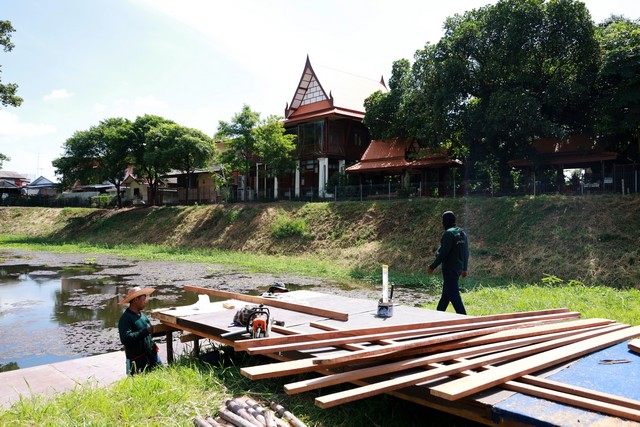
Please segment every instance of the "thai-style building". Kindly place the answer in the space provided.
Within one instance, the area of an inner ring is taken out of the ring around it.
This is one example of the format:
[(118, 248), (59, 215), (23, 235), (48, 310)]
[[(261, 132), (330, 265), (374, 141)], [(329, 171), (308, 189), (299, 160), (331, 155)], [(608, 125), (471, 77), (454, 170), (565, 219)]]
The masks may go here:
[[(565, 138), (543, 138), (535, 140), (532, 145), (533, 152), (529, 157), (508, 161), (509, 165), (515, 168), (522, 169), (528, 177), (527, 181), (532, 183), (534, 193), (549, 191), (563, 192), (565, 188), (565, 179), (563, 171), (569, 169), (576, 169), (584, 171), (585, 175), (582, 179), (582, 186), (599, 192), (604, 191), (617, 191), (614, 187), (614, 177), (615, 163), (619, 156), (616, 152), (608, 151), (594, 138), (587, 135), (572, 135)], [(545, 183), (540, 181), (541, 173), (553, 169), (556, 173), (556, 183)]]
[(346, 166), (360, 160), (371, 140), (368, 128), (362, 123), (365, 113), (364, 100), (376, 91), (388, 92), (384, 79), (376, 80), (370, 79), (318, 65), (313, 66), (307, 56), (303, 72), (290, 103), (286, 105), (284, 126), (287, 133), (296, 135), (296, 148), (297, 166), (295, 174), (280, 178), (279, 186), (286, 192), (287, 188), (294, 192), (293, 197), (317, 196), (321, 198), (330, 196), (325, 184), (334, 173), (344, 173)]
[(346, 172), (359, 177), (361, 184), (365, 183), (371, 186), (380, 185), (385, 182), (389, 182), (389, 178), (395, 176), (401, 189), (410, 190), (418, 196), (441, 196), (455, 194), (455, 178), (450, 172), (463, 164), (460, 160), (449, 158), (445, 149), (436, 151), (422, 148), (417, 140), (413, 139), (394, 138), (386, 140), (372, 140), (359, 162), (347, 168)]

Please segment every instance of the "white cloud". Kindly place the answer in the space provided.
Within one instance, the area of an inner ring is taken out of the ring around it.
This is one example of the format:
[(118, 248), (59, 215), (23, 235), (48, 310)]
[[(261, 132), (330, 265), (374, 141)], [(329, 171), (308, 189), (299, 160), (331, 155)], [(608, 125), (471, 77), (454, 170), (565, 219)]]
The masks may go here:
[(0, 110), (0, 138), (9, 137), (32, 137), (53, 134), (57, 130), (55, 126), (47, 124), (21, 123), (18, 115), (10, 113), (6, 111)]
[(43, 99), (46, 101), (54, 100), (59, 99), (65, 99), (70, 97), (74, 95), (65, 89), (55, 89), (49, 94), (44, 96)]

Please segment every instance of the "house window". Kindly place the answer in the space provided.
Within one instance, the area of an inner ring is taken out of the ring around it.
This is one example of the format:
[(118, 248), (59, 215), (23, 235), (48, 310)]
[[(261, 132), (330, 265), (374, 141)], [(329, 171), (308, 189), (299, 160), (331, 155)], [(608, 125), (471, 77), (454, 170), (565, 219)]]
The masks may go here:
[(316, 122), (306, 123), (298, 125), (298, 146), (299, 154), (308, 154), (322, 151), (324, 128), (324, 121), (318, 121)]

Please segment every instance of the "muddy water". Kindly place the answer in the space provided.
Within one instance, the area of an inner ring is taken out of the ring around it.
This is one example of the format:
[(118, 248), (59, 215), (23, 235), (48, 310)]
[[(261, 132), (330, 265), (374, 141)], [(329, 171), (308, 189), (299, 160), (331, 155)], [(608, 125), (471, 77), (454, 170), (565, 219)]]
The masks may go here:
[[(18, 369), (118, 350), (122, 348), (118, 335), (117, 322), (124, 308), (117, 303), (131, 286), (150, 286), (156, 289), (147, 305), (147, 310), (193, 304), (197, 299), (197, 295), (182, 289), (184, 285), (207, 287), (247, 294), (260, 295), (275, 281), (285, 282), (290, 290), (303, 289), (369, 300), (374, 308), (381, 289), (370, 285), (337, 282), (318, 278), (285, 274), (253, 273), (215, 264), (156, 261), (139, 261), (101, 254), (67, 254), (14, 250), (2, 250), (0, 254), (0, 370)], [(394, 302), (409, 305), (421, 305), (433, 301), (433, 297), (416, 290), (396, 289), (394, 296)]]
[[(96, 278), (83, 278), (100, 272), (102, 268), (87, 266), (72, 268), (48, 268), (44, 271), (39, 267), (24, 265), (0, 266), (0, 368), (8, 369), (23, 368), (117, 350), (121, 349), (117, 329), (117, 323), (123, 309), (117, 302), (131, 285), (125, 283), (121, 276), (111, 276)], [(169, 302), (172, 306), (195, 303), (195, 296), (165, 287), (158, 290), (163, 298), (152, 298), (146, 308), (151, 309), (163, 307)]]

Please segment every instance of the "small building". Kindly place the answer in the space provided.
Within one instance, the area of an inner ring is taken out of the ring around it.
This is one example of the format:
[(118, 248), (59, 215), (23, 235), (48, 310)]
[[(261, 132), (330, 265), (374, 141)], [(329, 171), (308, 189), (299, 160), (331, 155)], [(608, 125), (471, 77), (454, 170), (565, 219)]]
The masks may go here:
[(40, 197), (54, 197), (57, 193), (56, 188), (56, 184), (50, 180), (42, 176), (40, 176), (29, 184), (25, 186), (27, 196)]
[(20, 188), (30, 183), (30, 179), (26, 176), (16, 172), (4, 170), (0, 170), (0, 180), (4, 180), (11, 183)]
[(397, 185), (397, 189), (403, 189), (409, 194), (420, 196), (441, 196), (455, 194), (455, 177), (451, 174), (452, 168), (459, 168), (463, 163), (456, 159), (451, 159), (447, 154), (446, 150), (430, 150), (421, 146), (416, 139), (394, 138), (386, 140), (372, 140), (359, 162), (347, 168), (345, 172), (359, 177), (361, 184), (367, 184), (370, 188), (393, 182)]
[(221, 168), (217, 166), (210, 169), (196, 169), (188, 174), (183, 171), (173, 171), (163, 176), (163, 179), (170, 180), (174, 180), (175, 184), (169, 186), (169, 190), (176, 191), (177, 203), (190, 203), (194, 202), (201, 203), (218, 203), (222, 201), (222, 195), (218, 176)]
[[(575, 183), (599, 192), (605, 190), (612, 191), (614, 187), (613, 175), (615, 163), (618, 158), (618, 153), (609, 151), (595, 138), (588, 135), (581, 134), (579, 135), (571, 135), (565, 138), (543, 138), (535, 140), (532, 145), (533, 153), (525, 158), (511, 160), (507, 163), (512, 167), (522, 169), (528, 177), (528, 182), (532, 183), (534, 194), (551, 190), (561, 192), (565, 191), (565, 180), (564, 171), (571, 169), (583, 171), (582, 183)], [(555, 172), (555, 182), (547, 183), (540, 180), (546, 170)]]
[(280, 187), (293, 189), (295, 197), (313, 196), (328, 197), (325, 186), (330, 177), (336, 173), (344, 173), (345, 165), (359, 161), (371, 141), (369, 132), (363, 121), (365, 113), (364, 100), (376, 91), (388, 92), (384, 79), (374, 80), (322, 66), (312, 66), (308, 56), (303, 71), (291, 101), (286, 105), (284, 126), (287, 133), (296, 135), (296, 147), (297, 167), (294, 176), (282, 177)]

